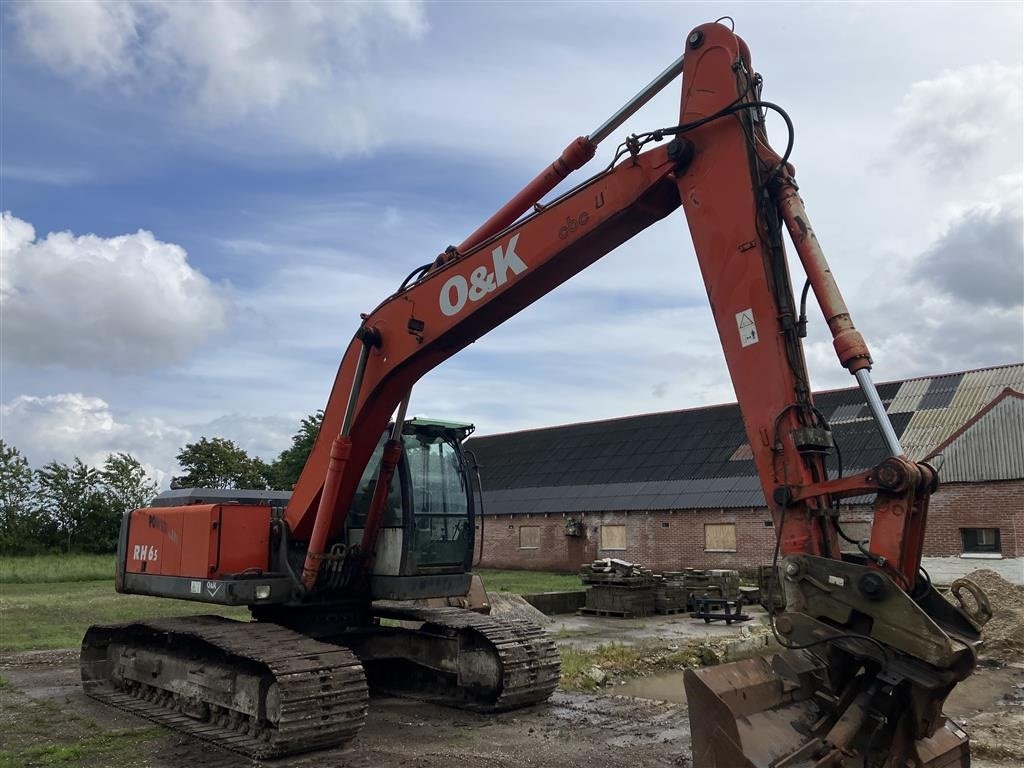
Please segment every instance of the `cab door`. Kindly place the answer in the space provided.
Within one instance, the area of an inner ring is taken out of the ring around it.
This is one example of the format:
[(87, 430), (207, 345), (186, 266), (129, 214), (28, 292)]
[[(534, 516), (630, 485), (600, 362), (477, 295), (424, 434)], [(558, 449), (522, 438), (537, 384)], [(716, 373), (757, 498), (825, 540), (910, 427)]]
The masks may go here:
[(412, 507), (411, 524), (407, 529), (409, 539), (404, 574), (466, 568), (471, 562), (474, 541), (471, 497), (460, 446), (448, 434), (430, 431), (404, 435), (404, 460), (407, 477), (403, 478), (408, 484), (407, 495)]

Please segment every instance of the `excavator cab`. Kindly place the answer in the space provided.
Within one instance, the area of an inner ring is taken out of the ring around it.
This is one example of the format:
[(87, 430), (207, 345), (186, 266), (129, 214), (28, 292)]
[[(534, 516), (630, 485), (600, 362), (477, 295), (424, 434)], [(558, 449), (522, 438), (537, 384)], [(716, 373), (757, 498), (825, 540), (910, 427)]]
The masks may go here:
[[(462, 574), (470, 570), (472, 562), (475, 508), (473, 484), (461, 443), (475, 430), (471, 424), (416, 418), (405, 422), (402, 432), (402, 450), (384, 509), (372, 573), (371, 590), (375, 596), (396, 599), (425, 596), (410, 593), (398, 578)], [(346, 521), (346, 542), (359, 542), (362, 538), (376, 484), (385, 443), (392, 430), (390, 426), (382, 437), (361, 478)]]

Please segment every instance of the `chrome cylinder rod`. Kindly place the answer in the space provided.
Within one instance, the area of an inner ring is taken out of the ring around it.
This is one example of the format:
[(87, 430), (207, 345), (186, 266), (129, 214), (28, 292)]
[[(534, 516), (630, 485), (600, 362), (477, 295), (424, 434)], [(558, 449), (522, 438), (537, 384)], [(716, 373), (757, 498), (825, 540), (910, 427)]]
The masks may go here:
[(591, 143), (597, 145), (606, 138), (683, 71), (683, 56), (681, 56), (653, 80), (643, 89), (588, 136)]
[(390, 439), (396, 441), (400, 441), (408, 407), (411, 395), (411, 390), (400, 403), (392, 431)]
[(855, 376), (867, 402), (870, 411), (886, 443), (888, 450), (892, 456), (900, 456), (904, 453), (894, 428), (883, 405), (867, 368), (863, 368), (855, 371)]
[(353, 379), (340, 431), (340, 436), (348, 437), (351, 429), (351, 425), (363, 380), (370, 349), (370, 345), (364, 342), (361, 347), (356, 370)]

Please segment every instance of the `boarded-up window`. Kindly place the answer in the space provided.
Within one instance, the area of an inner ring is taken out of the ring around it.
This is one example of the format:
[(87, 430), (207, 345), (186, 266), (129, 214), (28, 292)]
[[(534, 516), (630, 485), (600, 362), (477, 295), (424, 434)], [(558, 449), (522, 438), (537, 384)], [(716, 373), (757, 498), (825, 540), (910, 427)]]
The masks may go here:
[(705, 532), (705, 551), (728, 551), (732, 552), (736, 551), (736, 528), (735, 524), (729, 523), (724, 524), (705, 524), (704, 528)]
[(523, 549), (532, 549), (539, 548), (540, 542), (540, 526), (521, 526), (519, 529), (519, 547)]
[(601, 549), (608, 550), (626, 550), (626, 525), (601, 525)]

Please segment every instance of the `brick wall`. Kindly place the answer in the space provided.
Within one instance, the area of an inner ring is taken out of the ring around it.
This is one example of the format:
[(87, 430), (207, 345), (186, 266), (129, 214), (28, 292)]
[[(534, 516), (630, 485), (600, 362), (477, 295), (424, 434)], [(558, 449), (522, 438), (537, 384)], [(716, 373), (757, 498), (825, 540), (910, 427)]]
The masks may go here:
[(1024, 479), (981, 483), (959, 483), (945, 485), (931, 498), (924, 550), (926, 556), (939, 557), (960, 555), (962, 551), (961, 528), (1000, 528), (1002, 556), (1009, 558), (1024, 556)]
[[(537, 570), (575, 571), (581, 564), (600, 557), (612, 556), (640, 563), (655, 570), (677, 570), (685, 567), (749, 569), (770, 562), (774, 546), (775, 529), (764, 524), (772, 518), (766, 509), (742, 509), (738, 510), (691, 510), (668, 512), (614, 512), (556, 515), (535, 514), (487, 516), (483, 537), (482, 567)], [(1004, 558), (1024, 557), (1024, 480), (981, 483), (945, 484), (931, 500), (924, 555), (928, 557), (960, 556), (962, 549), (960, 527), (999, 527)], [(736, 552), (705, 552), (704, 525), (708, 523), (734, 523), (736, 527)], [(844, 530), (854, 538), (867, 538), (871, 517), (869, 508), (858, 508), (843, 513)], [(626, 548), (622, 550), (601, 550), (600, 529), (601, 525), (626, 525)], [(535, 548), (520, 548), (520, 529), (523, 525), (539, 527), (539, 545)], [(581, 536), (566, 536), (564, 527), (569, 517), (581, 521)]]
[[(535, 514), (487, 516), (484, 529), (482, 567), (535, 570), (574, 571), (583, 563), (602, 557), (616, 557), (638, 563), (657, 571), (681, 570), (686, 567), (752, 569), (771, 560), (775, 542), (775, 528), (764, 524), (772, 518), (766, 509), (741, 509), (737, 510), (694, 510), (663, 512), (610, 512), (558, 515)], [(706, 523), (731, 523), (736, 525), (736, 552), (704, 551)], [(601, 549), (601, 525), (624, 525), (626, 529), (626, 549), (620, 550)], [(855, 511), (844, 515), (846, 528), (859, 534), (866, 528), (869, 517), (862, 512)], [(521, 548), (520, 527), (535, 526), (540, 528), (539, 545), (535, 548)], [(566, 536), (565, 526), (569, 517), (581, 522), (581, 535)]]

